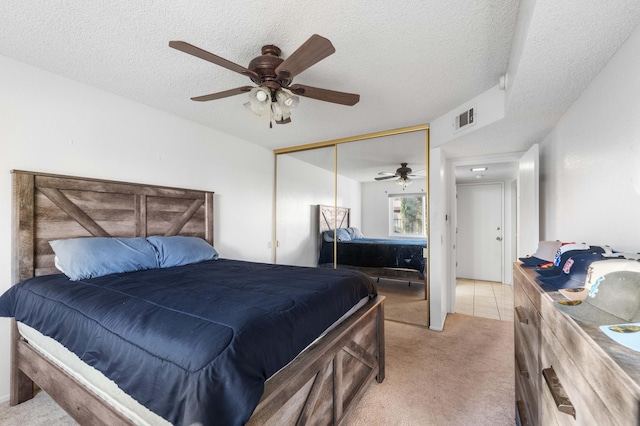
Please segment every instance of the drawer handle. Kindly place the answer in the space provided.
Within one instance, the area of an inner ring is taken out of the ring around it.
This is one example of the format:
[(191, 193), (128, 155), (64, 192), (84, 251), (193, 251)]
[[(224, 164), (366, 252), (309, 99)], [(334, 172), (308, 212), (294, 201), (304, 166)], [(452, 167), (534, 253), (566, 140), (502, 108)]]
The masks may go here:
[(575, 406), (573, 406), (564, 389), (558, 377), (552, 367), (541, 370), (556, 405), (559, 411), (572, 416), (575, 420), (576, 416)]
[(520, 351), (516, 351), (516, 365), (520, 374), (528, 379), (530, 377), (527, 369), (521, 366), (526, 365), (526, 364), (522, 358)]
[(525, 313), (523, 308), (520, 306), (514, 308), (518, 317), (518, 319), (520, 323), (529, 324), (529, 321)]
[(516, 402), (516, 406), (518, 415), (519, 423), (520, 425), (525, 426), (529, 425), (530, 423), (528, 419), (526, 410), (524, 402), (520, 400), (519, 400), (517, 401)]

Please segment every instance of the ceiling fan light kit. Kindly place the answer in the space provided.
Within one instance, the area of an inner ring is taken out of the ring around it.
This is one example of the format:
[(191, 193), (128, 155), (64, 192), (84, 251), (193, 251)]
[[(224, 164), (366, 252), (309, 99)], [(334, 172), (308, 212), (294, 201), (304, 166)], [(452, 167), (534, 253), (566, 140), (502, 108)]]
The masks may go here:
[(183, 41), (170, 41), (168, 46), (249, 77), (257, 86), (244, 86), (216, 93), (190, 98), (195, 101), (210, 101), (249, 92), (249, 101), (243, 105), (255, 114), (260, 116), (268, 114), (270, 118), (270, 128), (274, 120), (278, 124), (285, 124), (291, 122), (291, 110), (298, 105), (300, 96), (328, 102), (351, 106), (359, 102), (359, 95), (319, 88), (298, 84), (291, 84), (294, 77), (321, 60), (334, 53), (335, 49), (329, 40), (316, 34), (314, 34), (302, 45), (286, 59), (281, 58), (281, 51), (277, 46), (271, 45), (262, 46), (261, 55), (251, 60), (248, 69)]
[(290, 116), (292, 109), (296, 107), (298, 103), (298, 97), (294, 95), (286, 89), (279, 89), (275, 91), (275, 98), (269, 89), (259, 86), (254, 88), (248, 93), (249, 101), (244, 104), (245, 107), (258, 116), (262, 116), (269, 115), (270, 119), (274, 121), (278, 124), (285, 124), (291, 121)]
[(410, 185), (413, 181), (409, 178), (407, 177), (405, 178), (399, 178), (396, 182), (396, 184), (403, 187), (403, 189)]

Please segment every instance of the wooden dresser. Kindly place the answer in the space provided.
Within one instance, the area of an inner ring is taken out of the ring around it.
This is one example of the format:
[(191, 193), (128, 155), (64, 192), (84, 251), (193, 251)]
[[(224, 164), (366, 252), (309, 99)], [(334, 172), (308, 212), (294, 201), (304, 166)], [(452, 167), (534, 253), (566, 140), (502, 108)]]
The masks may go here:
[(514, 267), (514, 288), (515, 390), (516, 412), (522, 425), (640, 425), (640, 353), (617, 344), (601, 332), (598, 327), (578, 322), (557, 309), (552, 302), (565, 298), (556, 291), (546, 291), (540, 286), (533, 269), (516, 263)]

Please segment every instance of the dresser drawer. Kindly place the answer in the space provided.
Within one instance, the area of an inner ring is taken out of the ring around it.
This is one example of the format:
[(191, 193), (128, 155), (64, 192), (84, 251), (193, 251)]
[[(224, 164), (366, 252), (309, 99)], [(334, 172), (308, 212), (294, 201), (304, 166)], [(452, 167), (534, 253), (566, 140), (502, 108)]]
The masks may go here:
[[(629, 384), (629, 378), (612, 359), (605, 354), (602, 350), (585, 332), (576, 322), (556, 308), (552, 300), (544, 300), (542, 306), (546, 334), (550, 334), (552, 336), (543, 336), (543, 341), (553, 341), (558, 348), (556, 352), (561, 353), (576, 366), (576, 370), (586, 386), (594, 392), (605, 407), (610, 411), (612, 418), (608, 423), (613, 424), (639, 424), (640, 415), (639, 398)], [(596, 333), (602, 332), (596, 329)], [(544, 364), (540, 367), (545, 368)]]
[(520, 266), (514, 268), (514, 285), (517, 286), (519, 285), (532, 303), (534, 307), (538, 312), (540, 311), (541, 297), (542, 292), (536, 282), (526, 275), (532, 272), (531, 268)]
[(518, 389), (518, 379), (516, 379), (516, 408), (517, 424), (520, 426), (533, 426), (537, 424), (535, 420), (532, 418), (528, 403), (529, 400), (519, 394)]
[(516, 368), (515, 375), (515, 387), (516, 411), (520, 420), (520, 426), (533, 426), (538, 424), (538, 399), (536, 391), (537, 387), (532, 384), (536, 377), (530, 374), (522, 374), (522, 372), (518, 366), (520, 362), (524, 362), (516, 354), (515, 364)]
[[(567, 423), (558, 423), (558, 417), (563, 413), (558, 413), (558, 410), (553, 398), (547, 386), (546, 385), (542, 387), (542, 391), (540, 395), (540, 421), (536, 424), (543, 426), (557, 426), (561, 424), (563, 425)], [(571, 419), (567, 418), (564, 422), (569, 422), (573, 420)]]
[[(558, 309), (554, 300), (564, 300), (563, 296), (555, 291), (544, 290), (537, 282), (535, 271), (516, 263), (514, 267), (514, 323), (516, 371), (516, 408), (523, 418), (536, 425), (640, 425), (640, 354), (616, 343), (605, 335), (598, 327), (576, 321)], [(530, 375), (528, 380), (522, 372)]]
[(518, 336), (517, 345), (520, 346), (522, 353), (526, 360), (531, 372), (538, 373), (539, 369), (538, 361), (539, 357), (541, 316), (519, 284), (514, 287), (514, 335)]
[[(612, 425), (619, 424), (608, 407), (584, 377), (583, 373), (592, 366), (588, 364), (576, 364), (571, 356), (563, 347), (547, 325), (543, 323), (541, 330), (541, 373), (543, 377), (541, 381), (542, 393), (540, 424), (545, 425), (551, 419), (561, 425)], [(557, 404), (559, 400), (565, 400), (566, 404), (560, 410)]]
[(541, 316), (523, 288), (529, 284), (517, 279), (514, 285), (514, 335), (516, 390), (516, 397), (521, 400), (520, 410), (524, 410), (529, 424), (535, 425), (539, 424), (539, 397), (541, 378), (539, 364)]

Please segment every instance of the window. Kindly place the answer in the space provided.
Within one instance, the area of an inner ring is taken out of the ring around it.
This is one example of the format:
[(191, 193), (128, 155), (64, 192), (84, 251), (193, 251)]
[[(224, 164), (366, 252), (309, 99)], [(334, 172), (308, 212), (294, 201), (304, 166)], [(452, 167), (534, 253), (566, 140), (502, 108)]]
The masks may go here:
[(425, 216), (426, 210), (426, 196), (423, 194), (404, 194), (400, 195), (389, 195), (390, 236), (426, 236), (426, 220)]

